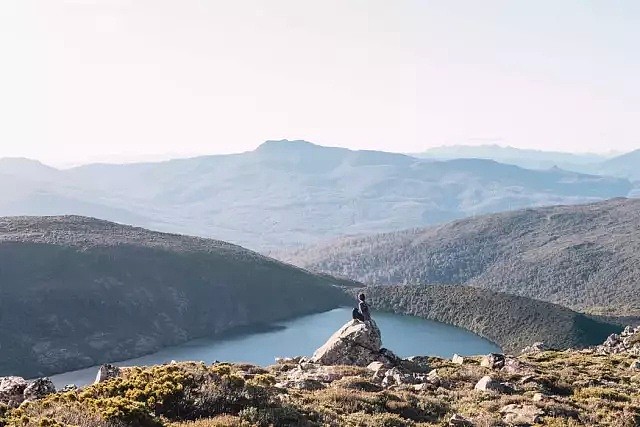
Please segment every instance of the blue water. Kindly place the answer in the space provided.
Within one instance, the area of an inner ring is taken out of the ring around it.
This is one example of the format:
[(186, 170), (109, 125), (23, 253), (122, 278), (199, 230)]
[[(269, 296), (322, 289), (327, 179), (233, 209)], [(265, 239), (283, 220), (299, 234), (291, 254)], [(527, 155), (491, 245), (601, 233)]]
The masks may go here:
[[(181, 361), (203, 361), (210, 364), (214, 361), (244, 362), (265, 366), (273, 364), (275, 357), (311, 356), (338, 328), (351, 319), (351, 308), (339, 308), (326, 312), (302, 317), (277, 324), (270, 330), (226, 337), (199, 339), (174, 347), (169, 347), (150, 355), (115, 363), (120, 366), (136, 366), (166, 363), (172, 360)], [(486, 354), (501, 351), (496, 345), (466, 330), (452, 326), (415, 317), (378, 312), (374, 312), (373, 317), (381, 330), (384, 347), (390, 349), (399, 356), (426, 355), (450, 357), (455, 353), (462, 355)], [(94, 367), (58, 375), (51, 377), (57, 388), (68, 384), (85, 385), (94, 381), (98, 367)]]

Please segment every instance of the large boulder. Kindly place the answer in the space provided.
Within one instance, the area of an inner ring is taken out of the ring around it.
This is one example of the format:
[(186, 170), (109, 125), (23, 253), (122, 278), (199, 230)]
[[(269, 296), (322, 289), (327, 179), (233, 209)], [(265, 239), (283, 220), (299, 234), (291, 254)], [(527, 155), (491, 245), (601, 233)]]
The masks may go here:
[(364, 322), (353, 320), (347, 323), (334, 333), (324, 345), (316, 350), (312, 358), (312, 362), (324, 365), (353, 365), (366, 367), (371, 363), (375, 361), (379, 361), (383, 363), (389, 363), (390, 358), (385, 356), (386, 352), (381, 352), (382, 343), (380, 330), (374, 321)]
[(99, 369), (96, 377), (95, 384), (103, 382), (120, 376), (121, 372), (120, 368), (116, 366), (109, 364), (103, 364)]
[(504, 367), (506, 359), (505, 355), (496, 353), (492, 353), (483, 357), (480, 364), (483, 368), (484, 367), (491, 369), (500, 369)]
[(10, 376), (8, 377), (0, 377), (0, 402), (12, 406), (18, 406), (24, 399), (23, 393), (28, 384), (26, 380), (21, 377)]
[(486, 376), (480, 379), (474, 388), (479, 391), (486, 392), (501, 392), (505, 389), (504, 385), (489, 376)]
[(24, 389), (23, 396), (26, 401), (31, 401), (35, 400), (40, 399), (48, 395), (56, 392), (56, 389), (53, 383), (50, 379), (45, 377), (45, 378), (36, 379), (36, 380), (28, 384), (26, 388)]
[(544, 412), (539, 408), (533, 405), (525, 404), (511, 404), (503, 407), (500, 412), (503, 416), (503, 421), (510, 425), (523, 425), (528, 426), (540, 423), (544, 414)]
[(541, 352), (553, 350), (554, 349), (541, 342), (535, 342), (535, 343), (522, 349), (521, 352), (523, 354), (536, 354)]

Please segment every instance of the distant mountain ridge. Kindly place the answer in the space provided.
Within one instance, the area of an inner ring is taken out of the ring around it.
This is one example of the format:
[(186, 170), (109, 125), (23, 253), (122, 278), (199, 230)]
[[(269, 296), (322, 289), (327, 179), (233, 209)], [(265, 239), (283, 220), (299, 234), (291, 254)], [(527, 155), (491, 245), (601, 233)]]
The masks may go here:
[(461, 158), (475, 158), (493, 160), (526, 168), (541, 169), (546, 169), (556, 166), (572, 170), (573, 167), (596, 164), (612, 157), (593, 153), (574, 153), (528, 149), (523, 149), (507, 146), (492, 144), (490, 145), (458, 145), (434, 147), (413, 155), (423, 158), (444, 159), (442, 160)]
[(489, 145), (472, 146), (462, 145), (454, 145), (431, 148), (423, 152), (411, 155), (421, 158), (445, 160), (467, 158), (487, 159), (531, 169), (548, 169), (554, 167), (559, 167), (563, 169), (582, 173), (604, 175), (629, 179), (633, 181), (640, 181), (640, 149), (628, 153), (618, 154), (573, 153), (514, 148), (509, 146)]
[(618, 316), (623, 315), (640, 315), (640, 295), (637, 290), (640, 273), (640, 199), (615, 199), (594, 204), (528, 209), (467, 219), (435, 227), (360, 237), (345, 238), (282, 255), (281, 259), (312, 270), (350, 278), (368, 284), (394, 285), (399, 284), (460, 284), (552, 302), (580, 311)]
[(444, 161), (418, 159), (402, 154), (323, 147), (307, 141), (267, 141), (254, 151), (238, 154), (200, 157), (162, 162), (117, 165), (95, 164), (64, 170), (15, 167), (10, 161), (0, 162), (0, 215), (47, 215), (78, 214), (165, 231), (217, 238), (261, 250), (268, 250), (299, 246), (342, 235), (374, 233), (441, 223), (464, 217), (531, 206), (581, 203), (628, 195), (633, 188), (628, 180), (581, 174), (559, 170), (533, 171), (488, 160), (463, 159)]
[(602, 163), (598, 166), (598, 171), (601, 173), (605, 173), (614, 176), (620, 176), (636, 181), (640, 181), (640, 149), (628, 153), (611, 159), (610, 159)]
[(85, 217), (66, 216), (62, 217), (5, 217), (0, 219), (0, 375), (36, 376), (68, 371), (98, 364), (140, 356), (191, 339), (229, 331), (236, 327), (255, 326), (334, 308), (348, 301), (340, 286), (350, 284), (325, 275), (316, 275), (225, 242), (156, 232)]

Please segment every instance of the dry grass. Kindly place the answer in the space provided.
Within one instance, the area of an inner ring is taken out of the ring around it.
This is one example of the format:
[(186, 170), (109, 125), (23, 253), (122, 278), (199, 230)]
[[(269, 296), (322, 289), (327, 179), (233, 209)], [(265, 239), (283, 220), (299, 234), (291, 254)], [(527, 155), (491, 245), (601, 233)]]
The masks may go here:
[[(333, 379), (321, 390), (278, 389), (274, 385), (288, 376), (295, 366), (277, 365), (267, 370), (246, 365), (219, 364), (212, 366), (194, 363), (131, 369), (121, 378), (76, 392), (54, 395), (43, 400), (25, 405), (18, 409), (0, 410), (0, 417), (7, 426), (42, 427), (76, 426), (80, 427), (163, 426), (177, 427), (286, 426), (344, 426), (363, 427), (386, 426), (444, 426), (454, 413), (472, 420), (476, 427), (504, 426), (501, 409), (510, 404), (536, 406), (544, 415), (541, 425), (553, 427), (600, 426), (630, 427), (640, 425), (640, 375), (628, 368), (634, 359), (626, 355), (603, 356), (567, 351), (521, 356), (520, 361), (526, 364), (528, 371), (510, 374), (481, 367), (476, 363), (456, 365), (441, 359), (432, 359), (431, 364), (437, 371), (442, 383), (417, 391), (410, 384), (383, 390), (372, 378), (372, 373), (366, 369), (349, 367), (326, 367)], [(473, 389), (478, 379), (487, 374), (512, 386), (512, 393), (484, 393)]]

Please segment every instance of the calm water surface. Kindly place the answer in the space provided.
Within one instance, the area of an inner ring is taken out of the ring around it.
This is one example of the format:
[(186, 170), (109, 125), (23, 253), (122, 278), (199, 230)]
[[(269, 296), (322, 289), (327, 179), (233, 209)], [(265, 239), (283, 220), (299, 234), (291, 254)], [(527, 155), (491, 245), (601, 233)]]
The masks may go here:
[[(338, 328), (351, 319), (351, 308), (339, 308), (327, 312), (307, 316), (279, 323), (272, 330), (238, 335), (232, 337), (199, 339), (178, 346), (166, 348), (153, 354), (116, 363), (120, 366), (150, 365), (166, 363), (172, 360), (181, 361), (203, 361), (210, 364), (215, 361), (244, 362), (265, 366), (274, 364), (274, 357), (309, 356), (329, 338)], [(373, 316), (382, 333), (383, 346), (391, 350), (399, 356), (426, 355), (450, 357), (455, 353), (462, 355), (486, 354), (501, 351), (496, 345), (468, 331), (452, 326), (415, 317), (386, 313), (374, 312)], [(58, 388), (71, 383), (81, 386), (91, 383), (95, 378), (98, 366), (58, 375), (51, 377)]]

